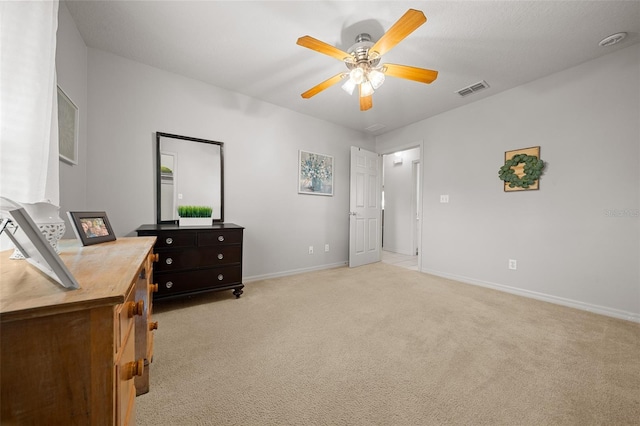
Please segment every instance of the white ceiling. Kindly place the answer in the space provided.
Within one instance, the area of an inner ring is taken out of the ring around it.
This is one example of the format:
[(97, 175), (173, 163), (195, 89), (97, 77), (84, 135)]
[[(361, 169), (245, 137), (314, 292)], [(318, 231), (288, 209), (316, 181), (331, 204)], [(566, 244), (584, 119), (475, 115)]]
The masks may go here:
[[(480, 99), (637, 43), (640, 39), (640, 1), (383, 1), (110, 1), (66, 1), (67, 6), (87, 46), (111, 52), (136, 61), (196, 79), (314, 117), (362, 131), (371, 125), (385, 126), (371, 134), (380, 134)], [(428, 21), (385, 55), (381, 61), (439, 70), (438, 79), (430, 85), (389, 77), (373, 96), (373, 109), (360, 112), (357, 95), (349, 96), (337, 84), (307, 100), (301, 98), (301, 93), (347, 68), (341, 61), (296, 45), (299, 36), (309, 35), (346, 51), (352, 45), (357, 34), (367, 32), (376, 40), (410, 8), (422, 10)], [(457, 90), (485, 79), (491, 87), (465, 98), (455, 94)], [(621, 31), (630, 33), (623, 42), (607, 48), (597, 45), (602, 38)]]

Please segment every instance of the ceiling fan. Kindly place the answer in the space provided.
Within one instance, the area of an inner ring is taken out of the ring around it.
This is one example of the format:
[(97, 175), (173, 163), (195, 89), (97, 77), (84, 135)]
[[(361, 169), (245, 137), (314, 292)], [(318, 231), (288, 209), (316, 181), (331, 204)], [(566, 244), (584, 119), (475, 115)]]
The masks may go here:
[(299, 38), (297, 44), (343, 61), (347, 67), (349, 71), (339, 73), (317, 85), (302, 94), (303, 98), (308, 99), (338, 82), (345, 81), (342, 87), (347, 93), (352, 94), (357, 85), (358, 89), (361, 112), (373, 107), (372, 98), (373, 92), (382, 85), (386, 76), (402, 78), (428, 84), (434, 81), (438, 76), (438, 71), (397, 64), (380, 64), (383, 55), (389, 51), (427, 20), (423, 12), (413, 9), (409, 9), (377, 42), (373, 43), (369, 34), (363, 33), (356, 37), (356, 43), (345, 52), (335, 47), (307, 35)]

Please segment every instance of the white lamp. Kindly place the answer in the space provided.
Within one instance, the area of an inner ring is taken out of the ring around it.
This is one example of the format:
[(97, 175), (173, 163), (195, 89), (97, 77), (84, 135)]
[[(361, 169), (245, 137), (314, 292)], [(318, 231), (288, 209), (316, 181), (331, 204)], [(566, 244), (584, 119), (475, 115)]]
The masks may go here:
[(356, 86), (356, 83), (350, 78), (348, 78), (346, 82), (342, 85), (342, 89), (350, 95), (352, 95), (354, 90)]
[(385, 76), (383, 72), (373, 69), (368, 73), (368, 79), (371, 83), (373, 89), (377, 89), (383, 84), (385, 80)]
[(361, 84), (360, 96), (363, 97), (369, 96), (373, 94), (374, 92), (373, 86), (372, 86), (371, 82), (367, 81), (366, 81)]

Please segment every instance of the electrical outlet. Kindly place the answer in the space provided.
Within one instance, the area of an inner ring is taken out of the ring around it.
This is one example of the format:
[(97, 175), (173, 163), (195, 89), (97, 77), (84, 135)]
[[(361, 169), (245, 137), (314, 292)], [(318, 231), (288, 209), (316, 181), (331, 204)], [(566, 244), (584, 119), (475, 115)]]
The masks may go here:
[(330, 251), (329, 244), (325, 244), (325, 252), (329, 252)]
[(449, 203), (449, 195), (441, 195), (440, 198), (440, 203)]
[(517, 261), (513, 259), (509, 259), (508, 264), (508, 268), (511, 270), (516, 270), (517, 268)]
[(309, 246), (309, 248), (308, 252), (310, 255), (314, 253), (314, 249), (313, 246)]

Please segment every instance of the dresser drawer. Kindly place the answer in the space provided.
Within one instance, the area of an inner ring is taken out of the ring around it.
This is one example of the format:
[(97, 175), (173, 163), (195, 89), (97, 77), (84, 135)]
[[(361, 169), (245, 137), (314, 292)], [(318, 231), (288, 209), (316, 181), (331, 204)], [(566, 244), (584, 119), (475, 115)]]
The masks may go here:
[(220, 229), (222, 230), (208, 231), (200, 231), (198, 234), (198, 246), (202, 247), (225, 244), (242, 244), (242, 229)]
[(218, 287), (227, 287), (232, 288), (235, 283), (242, 287), (242, 269), (241, 265), (230, 266), (172, 273), (157, 273), (154, 280), (159, 284), (158, 292), (155, 296), (159, 298), (167, 295), (193, 291), (212, 289)]
[(116, 335), (117, 340), (116, 343), (116, 353), (120, 353), (134, 323), (135, 314), (131, 310), (136, 308), (135, 301), (135, 291), (130, 291), (125, 302), (116, 309), (117, 326)]
[(178, 247), (195, 247), (197, 239), (197, 231), (164, 231), (157, 234), (157, 239), (155, 247), (156, 249), (160, 249)]
[(166, 250), (157, 252), (159, 259), (155, 267), (156, 272), (177, 271), (187, 269), (218, 266), (226, 265), (241, 262), (242, 248), (240, 245), (231, 245), (227, 246), (215, 246), (211, 247), (177, 250)]

